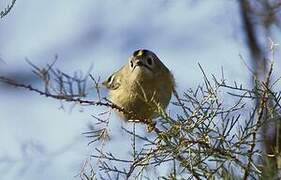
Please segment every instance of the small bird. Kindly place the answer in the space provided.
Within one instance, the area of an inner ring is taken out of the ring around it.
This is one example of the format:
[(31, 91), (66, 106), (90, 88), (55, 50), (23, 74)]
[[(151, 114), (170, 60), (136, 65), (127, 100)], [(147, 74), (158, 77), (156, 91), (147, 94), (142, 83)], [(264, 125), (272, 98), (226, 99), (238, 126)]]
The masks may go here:
[(125, 120), (129, 120), (136, 121), (145, 122), (149, 119), (151, 120), (159, 115), (159, 108), (165, 110), (168, 105), (175, 87), (175, 82), (172, 74), (169, 70), (152, 51), (144, 49), (139, 49), (134, 52), (129, 58), (128, 63), (123, 66), (117, 71), (112, 74), (103, 84), (109, 91), (109, 100), (116, 105), (131, 113), (118, 112), (121, 117)]

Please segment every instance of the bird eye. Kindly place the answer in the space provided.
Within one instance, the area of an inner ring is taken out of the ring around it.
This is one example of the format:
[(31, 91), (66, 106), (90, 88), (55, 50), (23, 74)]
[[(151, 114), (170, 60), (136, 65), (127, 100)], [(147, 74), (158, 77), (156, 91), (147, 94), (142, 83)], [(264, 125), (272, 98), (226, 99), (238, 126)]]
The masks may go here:
[(115, 75), (111, 75), (107, 80), (108, 84), (111, 84), (113, 80), (113, 76)]
[(133, 68), (133, 61), (131, 59), (130, 64), (131, 68)]
[(147, 64), (151, 66), (153, 62), (152, 58), (148, 57), (146, 61), (147, 61)]

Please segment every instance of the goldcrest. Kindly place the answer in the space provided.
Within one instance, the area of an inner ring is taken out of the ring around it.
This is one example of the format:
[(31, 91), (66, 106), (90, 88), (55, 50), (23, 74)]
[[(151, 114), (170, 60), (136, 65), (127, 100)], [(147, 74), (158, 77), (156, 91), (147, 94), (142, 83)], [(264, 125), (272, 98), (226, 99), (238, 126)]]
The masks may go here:
[(122, 112), (118, 112), (121, 117), (126, 120), (135, 120), (142, 121), (154, 118), (159, 116), (158, 110), (160, 109), (165, 110), (169, 103), (172, 95), (173, 90), (175, 87), (174, 79), (173, 76), (169, 70), (152, 51), (141, 49), (134, 52), (129, 58), (128, 63), (124, 65), (121, 69), (115, 72), (105, 81), (103, 83), (104, 86), (109, 89), (109, 100), (113, 103), (120, 107), (125, 109), (128, 112), (132, 112), (134, 116)]

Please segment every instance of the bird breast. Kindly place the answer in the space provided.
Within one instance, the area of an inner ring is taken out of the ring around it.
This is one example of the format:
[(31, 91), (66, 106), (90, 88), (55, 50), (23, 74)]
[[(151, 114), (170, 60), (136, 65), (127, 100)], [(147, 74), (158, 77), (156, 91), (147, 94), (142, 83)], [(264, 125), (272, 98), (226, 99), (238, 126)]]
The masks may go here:
[[(163, 76), (152, 78), (146, 74), (144, 75), (145, 71), (138, 71), (133, 73), (126, 77), (123, 77), (121, 84), (119, 88), (115, 90), (111, 90), (109, 93), (109, 97), (112, 102), (128, 111), (132, 112), (138, 117), (152, 118), (156, 109), (160, 105), (164, 109), (166, 108), (170, 100), (172, 92), (173, 84), (168, 80), (167, 82), (167, 77)], [(125, 114), (119, 113), (123, 119), (127, 120), (132, 118)]]

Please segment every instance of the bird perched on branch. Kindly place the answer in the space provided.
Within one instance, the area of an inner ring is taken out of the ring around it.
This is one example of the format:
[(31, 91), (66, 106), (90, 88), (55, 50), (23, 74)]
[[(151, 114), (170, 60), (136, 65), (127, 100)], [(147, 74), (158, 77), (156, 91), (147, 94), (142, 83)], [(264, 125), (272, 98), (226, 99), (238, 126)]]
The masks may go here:
[(161, 111), (161, 110), (165, 110), (168, 105), (172, 95), (173, 90), (175, 85), (173, 76), (169, 70), (152, 51), (141, 49), (135, 51), (129, 58), (128, 63), (124, 65), (121, 69), (113, 73), (107, 80), (103, 82), (103, 85), (109, 89), (109, 100), (116, 105), (124, 109), (124, 112), (118, 112), (121, 117), (126, 120), (131, 120), (145, 122), (150, 119), (157, 117)]

